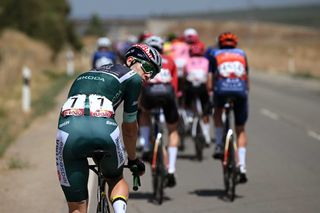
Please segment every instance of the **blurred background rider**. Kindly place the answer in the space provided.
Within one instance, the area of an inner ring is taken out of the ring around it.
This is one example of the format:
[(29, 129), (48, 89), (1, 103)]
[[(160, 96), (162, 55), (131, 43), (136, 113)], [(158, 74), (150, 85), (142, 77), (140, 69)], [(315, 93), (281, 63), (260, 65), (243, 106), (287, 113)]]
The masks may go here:
[(168, 145), (168, 163), (167, 186), (172, 187), (176, 185), (176, 180), (175, 176), (178, 147), (180, 138), (178, 132), (178, 122), (179, 118), (178, 111), (176, 94), (178, 89), (177, 80), (177, 69), (172, 58), (163, 54), (163, 47), (164, 43), (163, 39), (158, 36), (151, 36), (145, 40), (145, 43), (159, 51), (162, 58), (162, 67), (160, 72), (143, 87), (141, 94), (141, 111), (139, 116), (140, 134), (140, 140), (144, 140), (143, 155), (143, 159), (148, 161), (152, 155), (150, 143), (150, 133), (151, 119), (150, 110), (158, 107), (162, 107), (167, 125), (169, 142)]
[(224, 32), (218, 36), (218, 49), (213, 50), (210, 54), (210, 70), (208, 86), (210, 90), (214, 90), (214, 119), (216, 143), (215, 150), (213, 156), (216, 159), (221, 159), (223, 156), (223, 144), (222, 140), (223, 136), (223, 129), (222, 114), (224, 105), (229, 97), (233, 98), (234, 102), (234, 107), (236, 131), (237, 136), (238, 152), (239, 159), (238, 163), (240, 172), (240, 176), (239, 182), (243, 183), (247, 182), (246, 169), (246, 157), (247, 135), (245, 129), (245, 125), (248, 118), (248, 100), (249, 82), (248, 73), (249, 69), (246, 54), (242, 49), (236, 48), (238, 43), (238, 39), (236, 35), (230, 32)]
[(110, 39), (106, 37), (100, 37), (97, 41), (97, 49), (94, 54), (92, 60), (92, 68), (95, 69), (103, 65), (110, 64), (115, 64), (116, 62), (116, 55), (112, 49), (112, 43)]

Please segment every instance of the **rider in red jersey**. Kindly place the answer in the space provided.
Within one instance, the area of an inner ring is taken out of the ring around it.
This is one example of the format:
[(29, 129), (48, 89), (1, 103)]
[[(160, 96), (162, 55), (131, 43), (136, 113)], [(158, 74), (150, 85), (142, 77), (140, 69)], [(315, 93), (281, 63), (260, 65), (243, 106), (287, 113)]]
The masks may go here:
[(140, 100), (141, 110), (139, 117), (140, 128), (139, 126), (140, 140), (143, 140), (144, 147), (143, 148), (143, 160), (150, 160), (151, 155), (152, 155), (150, 143), (150, 129), (151, 121), (150, 110), (158, 107), (162, 107), (164, 112), (165, 118), (167, 124), (169, 141), (168, 148), (168, 165), (167, 186), (172, 187), (176, 185), (175, 170), (176, 172), (176, 163), (178, 147), (180, 138), (178, 132), (178, 122), (179, 118), (176, 98), (176, 94), (178, 90), (177, 77), (177, 69), (175, 64), (171, 57), (163, 55), (163, 39), (157, 36), (152, 36), (145, 40), (145, 43), (155, 48), (161, 53), (162, 59), (162, 70), (154, 78), (143, 87)]

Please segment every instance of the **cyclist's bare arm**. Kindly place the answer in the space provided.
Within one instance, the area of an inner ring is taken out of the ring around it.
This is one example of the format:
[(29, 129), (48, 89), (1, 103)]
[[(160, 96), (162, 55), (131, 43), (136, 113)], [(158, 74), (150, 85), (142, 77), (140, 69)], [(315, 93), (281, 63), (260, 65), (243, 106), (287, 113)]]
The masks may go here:
[(138, 135), (138, 125), (136, 121), (132, 122), (123, 122), (122, 125), (122, 131), (124, 144), (127, 151), (128, 157), (131, 161), (132, 160), (136, 159), (136, 143)]

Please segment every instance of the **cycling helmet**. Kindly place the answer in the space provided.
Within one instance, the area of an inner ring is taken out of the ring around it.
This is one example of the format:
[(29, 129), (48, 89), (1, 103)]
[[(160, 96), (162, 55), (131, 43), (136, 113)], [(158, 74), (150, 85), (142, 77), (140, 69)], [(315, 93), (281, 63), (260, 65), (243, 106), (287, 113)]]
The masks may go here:
[(127, 51), (125, 55), (126, 59), (127, 58), (131, 56), (135, 59), (133, 63), (139, 62), (140, 63), (142, 68), (145, 73), (150, 73), (151, 77), (149, 78), (153, 78), (160, 72), (162, 65), (162, 59), (160, 53), (154, 48), (146, 44), (133, 44)]
[(106, 37), (102, 37), (98, 39), (97, 42), (97, 48), (106, 47), (111, 47), (111, 43), (112, 44), (110, 39)]
[(189, 50), (190, 56), (203, 56), (205, 51), (205, 45), (201, 42), (197, 42), (197, 43), (190, 45), (190, 49)]
[(196, 30), (192, 28), (189, 28), (185, 30), (183, 35), (184, 37), (185, 42), (190, 43), (194, 43), (198, 41), (199, 39), (199, 38), (198, 34)]
[(221, 34), (220, 34), (218, 38), (218, 43), (219, 47), (231, 47), (235, 48), (237, 46), (238, 40), (237, 36), (234, 34), (230, 32), (225, 32)]
[(141, 33), (138, 37), (138, 42), (144, 42), (145, 40), (146, 39), (152, 36), (153, 34), (147, 31), (145, 31)]
[(162, 53), (163, 49), (164, 41), (161, 37), (157, 36), (152, 36), (148, 38), (145, 41), (146, 44), (154, 48), (160, 52), (158, 53)]

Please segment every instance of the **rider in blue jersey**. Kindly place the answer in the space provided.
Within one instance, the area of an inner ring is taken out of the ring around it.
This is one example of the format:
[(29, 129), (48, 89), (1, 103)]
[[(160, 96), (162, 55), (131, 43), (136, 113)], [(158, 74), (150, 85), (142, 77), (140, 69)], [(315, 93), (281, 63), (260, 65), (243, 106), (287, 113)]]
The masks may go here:
[(220, 160), (223, 156), (223, 144), (222, 140), (223, 136), (223, 129), (222, 116), (224, 104), (229, 97), (233, 97), (234, 103), (235, 121), (237, 138), (238, 150), (240, 177), (239, 182), (243, 183), (247, 182), (246, 169), (246, 156), (247, 136), (245, 130), (245, 126), (248, 116), (248, 93), (249, 89), (248, 66), (246, 54), (242, 49), (236, 48), (238, 40), (237, 36), (229, 32), (219, 34), (218, 41), (218, 48), (211, 51), (209, 55), (210, 69), (208, 84), (209, 90), (213, 90), (214, 96), (214, 118), (216, 142), (215, 151), (213, 157)]
[(92, 63), (92, 68), (95, 69), (103, 65), (110, 64), (115, 64), (116, 62), (116, 54), (111, 50), (111, 46), (112, 44), (109, 38), (105, 37), (102, 37), (97, 40), (97, 49), (93, 56)]

